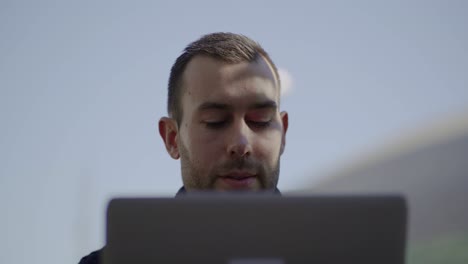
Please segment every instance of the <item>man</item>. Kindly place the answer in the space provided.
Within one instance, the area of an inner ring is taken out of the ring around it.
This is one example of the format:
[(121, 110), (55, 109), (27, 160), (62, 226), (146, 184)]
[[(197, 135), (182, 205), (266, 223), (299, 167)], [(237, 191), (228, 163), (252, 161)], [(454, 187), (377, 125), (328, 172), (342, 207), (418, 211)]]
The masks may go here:
[[(182, 54), (178, 57), (171, 70), (168, 88), (168, 117), (161, 118), (159, 122), (159, 132), (164, 142), (167, 151), (172, 158), (181, 160), (181, 170), (183, 186), (176, 195), (192, 191), (210, 190), (223, 191), (262, 191), (279, 193), (276, 187), (278, 182), (280, 165), (280, 157), (284, 150), (286, 133), (288, 126), (288, 113), (279, 111), (280, 97), (280, 81), (277, 69), (270, 57), (259, 44), (244, 36), (230, 33), (214, 33), (205, 36), (187, 46)], [(100, 251), (95, 251), (81, 260), (80, 264), (99, 263)]]

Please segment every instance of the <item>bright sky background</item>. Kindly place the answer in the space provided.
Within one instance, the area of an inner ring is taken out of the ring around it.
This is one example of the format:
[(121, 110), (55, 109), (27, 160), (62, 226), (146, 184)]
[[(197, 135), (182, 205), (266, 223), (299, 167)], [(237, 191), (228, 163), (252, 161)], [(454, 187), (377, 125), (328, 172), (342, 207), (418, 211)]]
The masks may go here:
[(77, 263), (80, 257), (104, 244), (104, 211), (108, 199), (116, 195), (134, 195), (173, 196), (181, 184), (179, 163), (166, 154), (157, 130), (157, 120), (166, 113), (166, 85), (172, 63), (188, 43), (207, 33), (218, 31), (242, 33), (261, 43), (279, 67), (290, 75), (291, 90), (283, 98), (281, 109), (289, 111), (290, 123), (285, 154), (282, 159), (279, 189), (289, 191), (311, 184), (328, 170), (339, 167), (343, 162), (408, 130), (425, 123), (468, 110), (468, 1), (382, 1), (83, 1), (27, 1), (1, 0), (0, 5), (0, 198), (0, 263)]

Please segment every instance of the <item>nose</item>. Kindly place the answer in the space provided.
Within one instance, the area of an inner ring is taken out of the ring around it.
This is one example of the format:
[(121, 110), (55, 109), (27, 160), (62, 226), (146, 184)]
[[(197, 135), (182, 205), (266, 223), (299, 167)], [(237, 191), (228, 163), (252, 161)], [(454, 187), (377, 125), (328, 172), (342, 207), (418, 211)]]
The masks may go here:
[(228, 155), (234, 158), (249, 157), (252, 151), (252, 147), (250, 141), (250, 129), (244, 121), (238, 123), (238, 125), (234, 125), (231, 130), (232, 130), (230, 134), (227, 149)]

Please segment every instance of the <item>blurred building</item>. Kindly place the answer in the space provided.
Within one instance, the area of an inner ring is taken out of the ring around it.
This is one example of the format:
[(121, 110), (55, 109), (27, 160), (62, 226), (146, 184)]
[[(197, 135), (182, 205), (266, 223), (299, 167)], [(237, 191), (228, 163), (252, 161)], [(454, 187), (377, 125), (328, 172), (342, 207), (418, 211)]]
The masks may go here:
[(468, 113), (461, 116), (447, 119), (432, 125), (420, 128), (416, 132), (403, 136), (397, 140), (377, 150), (371, 152), (328, 175), (321, 181), (313, 185), (307, 192), (324, 193), (400, 193), (406, 196), (409, 209), (409, 221), (408, 232), (409, 250), (408, 255), (409, 263), (468, 263), (468, 216)]

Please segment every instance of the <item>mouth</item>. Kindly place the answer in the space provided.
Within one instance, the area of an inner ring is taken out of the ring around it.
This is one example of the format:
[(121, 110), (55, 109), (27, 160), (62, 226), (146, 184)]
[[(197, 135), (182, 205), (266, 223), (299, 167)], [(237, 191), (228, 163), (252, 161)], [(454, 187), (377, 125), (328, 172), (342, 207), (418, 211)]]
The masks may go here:
[(220, 179), (223, 188), (228, 189), (235, 189), (233, 190), (240, 189), (238, 190), (246, 189), (250, 189), (254, 188), (257, 182), (257, 178), (256, 174), (248, 172), (231, 172), (229, 173), (221, 176)]

